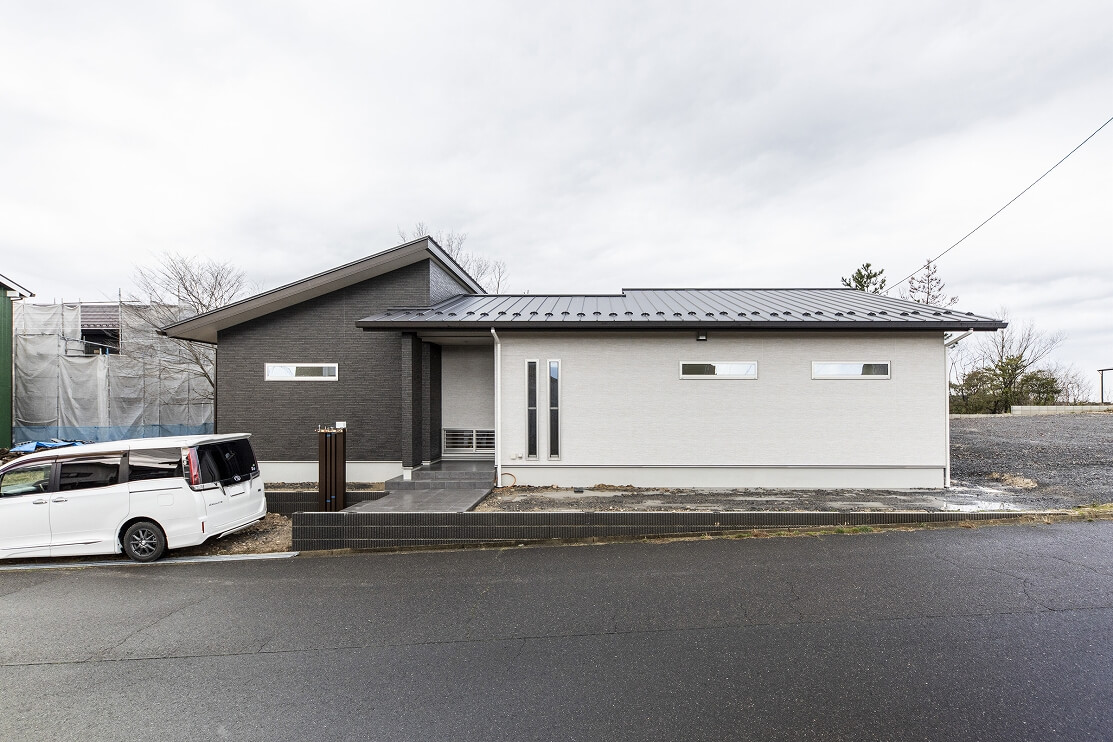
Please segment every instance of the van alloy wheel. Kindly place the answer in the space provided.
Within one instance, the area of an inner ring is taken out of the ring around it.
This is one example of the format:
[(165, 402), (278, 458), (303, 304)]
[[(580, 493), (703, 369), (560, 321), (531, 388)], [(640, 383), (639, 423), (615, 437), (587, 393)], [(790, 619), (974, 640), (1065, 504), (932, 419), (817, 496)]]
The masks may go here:
[(147, 521), (141, 521), (131, 525), (125, 532), (122, 541), (123, 549), (127, 556), (136, 561), (143, 562), (150, 562), (159, 559), (164, 553), (166, 549), (166, 541), (162, 530), (154, 523)]

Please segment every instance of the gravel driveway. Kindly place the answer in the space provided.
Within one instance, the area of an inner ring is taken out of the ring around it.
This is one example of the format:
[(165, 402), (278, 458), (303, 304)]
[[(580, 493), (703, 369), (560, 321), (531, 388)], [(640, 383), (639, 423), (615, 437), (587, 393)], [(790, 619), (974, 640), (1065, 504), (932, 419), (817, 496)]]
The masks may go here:
[(947, 511), (1042, 510), (1113, 502), (1113, 414), (1090, 413), (1055, 416), (953, 418), (951, 422), (952, 464), (952, 488), (948, 490), (870, 490), (662, 489), (602, 486), (577, 493), (569, 489), (514, 487), (497, 489), (475, 509), (485, 511), (577, 510), (590, 511), (640, 510), (760, 510), (883, 511), (892, 510)]

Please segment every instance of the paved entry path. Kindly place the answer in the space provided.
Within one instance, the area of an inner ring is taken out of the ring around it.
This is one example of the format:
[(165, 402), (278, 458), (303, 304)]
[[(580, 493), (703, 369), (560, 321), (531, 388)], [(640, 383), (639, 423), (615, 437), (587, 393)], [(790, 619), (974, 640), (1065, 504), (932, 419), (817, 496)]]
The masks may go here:
[(485, 489), (428, 489), (392, 491), (384, 497), (363, 502), (345, 509), (349, 512), (379, 512), (383, 513), (406, 512), (463, 512), (473, 509), (490, 491), (489, 487)]
[(489, 460), (449, 460), (416, 468), (411, 473), (410, 479), (396, 478), (384, 483), (388, 494), (384, 497), (354, 505), (346, 509), (351, 512), (464, 512), (472, 509), (491, 491), (494, 479), (494, 463)]

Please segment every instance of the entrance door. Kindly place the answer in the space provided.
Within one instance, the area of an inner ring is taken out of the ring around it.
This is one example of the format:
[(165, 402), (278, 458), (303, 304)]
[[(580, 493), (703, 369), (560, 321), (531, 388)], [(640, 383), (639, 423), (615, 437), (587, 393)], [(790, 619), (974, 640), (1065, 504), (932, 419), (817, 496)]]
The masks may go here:
[(494, 369), (493, 345), (444, 345), (441, 350), (442, 456), (447, 457), (489, 457), (494, 455)]

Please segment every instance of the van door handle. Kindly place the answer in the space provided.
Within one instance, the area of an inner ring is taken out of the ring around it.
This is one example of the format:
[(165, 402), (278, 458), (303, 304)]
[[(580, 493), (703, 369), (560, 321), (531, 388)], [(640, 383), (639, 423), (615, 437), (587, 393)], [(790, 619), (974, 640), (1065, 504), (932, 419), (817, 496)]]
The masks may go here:
[(67, 502), (67, 498), (63, 497), (57, 497), (53, 499), (54, 504), (55, 503), (62, 503)]
[(46, 504), (47, 502), (48, 501), (44, 498), (40, 498), (33, 501), (33, 504)]

